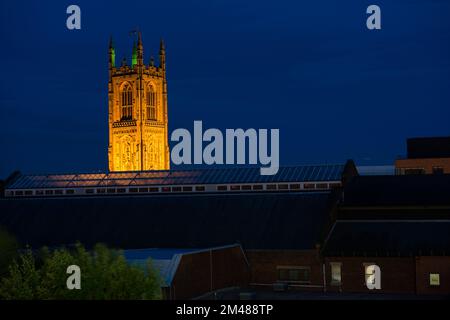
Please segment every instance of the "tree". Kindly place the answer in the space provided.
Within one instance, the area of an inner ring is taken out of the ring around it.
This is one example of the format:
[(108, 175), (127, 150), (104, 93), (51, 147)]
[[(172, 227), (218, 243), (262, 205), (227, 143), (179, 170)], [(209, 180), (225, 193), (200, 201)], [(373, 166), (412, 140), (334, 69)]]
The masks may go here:
[(8, 273), (8, 268), (11, 264), (18, 254), (19, 245), (14, 236), (13, 236), (0, 226), (0, 279)]
[[(11, 265), (9, 275), (1, 282), (0, 297), (6, 299), (109, 299), (119, 300), (126, 299), (161, 299), (160, 286), (161, 282), (158, 274), (149, 260), (145, 269), (128, 264), (120, 251), (112, 250), (103, 245), (97, 245), (90, 253), (79, 243), (74, 250), (58, 249), (53, 251), (43, 248), (39, 254), (39, 259), (36, 259), (30, 251), (20, 256), (18, 260)], [(75, 264), (81, 268), (81, 290), (67, 290), (66, 282), (68, 275), (66, 271), (68, 266)], [(41, 267), (36, 267), (39, 263), (40, 259)]]
[(9, 276), (3, 279), (0, 288), (0, 297), (5, 299), (24, 300), (28, 300), (37, 297), (37, 292), (39, 288), (40, 279), (39, 274), (35, 267), (35, 261), (33, 256), (31, 250), (27, 250), (27, 252), (21, 255), (18, 259), (13, 261), (9, 268)]

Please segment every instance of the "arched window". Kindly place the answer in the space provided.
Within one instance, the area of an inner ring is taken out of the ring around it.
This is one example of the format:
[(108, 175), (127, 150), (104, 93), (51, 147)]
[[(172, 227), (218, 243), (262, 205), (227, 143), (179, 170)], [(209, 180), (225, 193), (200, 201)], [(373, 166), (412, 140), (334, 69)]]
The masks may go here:
[(132, 90), (130, 85), (126, 84), (123, 88), (121, 94), (121, 120), (131, 120), (132, 118)]
[(146, 99), (146, 103), (147, 101), (146, 110), (146, 115), (148, 120), (155, 120), (157, 119), (157, 115), (156, 108), (157, 104), (156, 97), (156, 93), (152, 85), (147, 86)]

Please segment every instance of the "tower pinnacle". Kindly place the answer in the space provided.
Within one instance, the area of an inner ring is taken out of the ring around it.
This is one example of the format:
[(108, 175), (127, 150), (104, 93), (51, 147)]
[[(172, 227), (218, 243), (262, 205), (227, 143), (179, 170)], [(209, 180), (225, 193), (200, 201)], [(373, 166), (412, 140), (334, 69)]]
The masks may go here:
[(159, 58), (160, 62), (160, 66), (164, 71), (166, 67), (165, 56), (165, 46), (164, 41), (161, 37), (160, 43)]
[(110, 38), (109, 45), (109, 67), (115, 67), (115, 51), (113, 41), (112, 35)]

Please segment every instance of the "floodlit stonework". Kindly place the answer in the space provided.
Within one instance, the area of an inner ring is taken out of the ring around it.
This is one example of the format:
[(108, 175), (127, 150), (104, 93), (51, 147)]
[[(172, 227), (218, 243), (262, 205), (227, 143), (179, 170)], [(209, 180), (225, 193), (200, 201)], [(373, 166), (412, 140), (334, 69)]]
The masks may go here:
[(126, 59), (122, 61), (121, 66), (116, 66), (115, 55), (115, 49), (111, 39), (109, 47), (109, 80), (108, 84), (109, 112), (108, 116), (109, 130), (109, 144), (108, 149), (109, 171), (169, 170), (170, 158), (168, 140), (167, 86), (164, 44), (161, 40), (159, 55), (159, 66), (155, 65), (152, 57), (148, 65), (144, 65), (143, 52), (143, 46), (141, 34), (139, 32), (137, 46), (134, 44), (131, 66), (128, 65)]

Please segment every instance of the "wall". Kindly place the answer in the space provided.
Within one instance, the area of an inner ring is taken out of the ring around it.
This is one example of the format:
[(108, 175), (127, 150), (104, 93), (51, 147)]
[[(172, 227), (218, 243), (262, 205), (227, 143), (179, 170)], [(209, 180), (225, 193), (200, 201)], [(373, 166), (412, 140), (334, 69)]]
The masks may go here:
[[(371, 292), (376, 293), (415, 293), (415, 257), (325, 257), (326, 269), (327, 291), (342, 291), (348, 293), (354, 292), (357, 293), (367, 293)], [(365, 284), (365, 274), (364, 263), (374, 263), (380, 267), (381, 273), (381, 290), (369, 290)], [(342, 282), (341, 286), (331, 286), (331, 269), (330, 262), (342, 262), (341, 271)]]
[(243, 252), (240, 246), (231, 247), (183, 255), (172, 282), (171, 288), (164, 289), (167, 298), (178, 299), (190, 299), (215, 290), (231, 287), (243, 287), (247, 286), (249, 278), (249, 268)]
[[(416, 257), (416, 272), (417, 294), (450, 294), (450, 256), (443, 257), (435, 256), (426, 257), (422, 256), (423, 257)], [(440, 273), (440, 286), (436, 287), (430, 286), (429, 275), (431, 273)]]
[(293, 288), (301, 289), (304, 288), (313, 291), (318, 290), (322, 290), (323, 280), (322, 264), (321, 259), (317, 250), (246, 250), (247, 258), (249, 262), (251, 273), (250, 286), (265, 288), (270, 287), (278, 281), (277, 266), (304, 266), (311, 267), (310, 284), (300, 284), (290, 287)]
[[(364, 293), (425, 294), (434, 294), (439, 295), (450, 294), (450, 257), (327, 257), (322, 260), (316, 250), (249, 250), (245, 251), (248, 261), (248, 265), (240, 246), (210, 251), (206, 251), (183, 256), (173, 281), (172, 288), (164, 290), (167, 297), (178, 299), (187, 299), (196, 297), (209, 292), (224, 288), (249, 286), (272, 291), (272, 285), (278, 281), (277, 266), (309, 266), (311, 270), (311, 283), (307, 285), (290, 285), (289, 289), (312, 291), (323, 291), (323, 261), (325, 265), (327, 292)], [(369, 290), (365, 284), (364, 263), (375, 263), (381, 268), (381, 290)], [(330, 262), (338, 262), (342, 264), (342, 286), (331, 286), (331, 271)], [(429, 285), (429, 273), (440, 273), (440, 287), (434, 287)]]
[(433, 167), (442, 167), (444, 171), (444, 174), (450, 174), (450, 158), (431, 158), (429, 159), (400, 159), (395, 161), (395, 168), (398, 169), (404, 168), (405, 169), (421, 168), (425, 169), (426, 174), (433, 174)]

